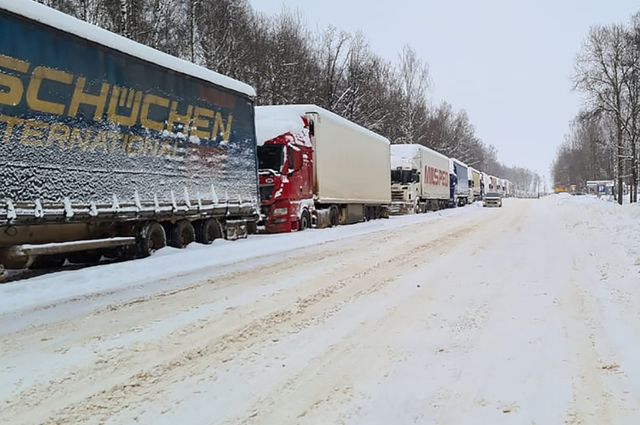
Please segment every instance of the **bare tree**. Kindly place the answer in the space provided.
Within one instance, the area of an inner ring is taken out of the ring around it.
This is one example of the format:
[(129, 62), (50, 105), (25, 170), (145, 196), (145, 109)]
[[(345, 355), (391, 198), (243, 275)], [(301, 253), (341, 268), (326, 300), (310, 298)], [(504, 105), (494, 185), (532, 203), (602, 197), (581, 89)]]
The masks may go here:
[(628, 118), (625, 127), (625, 132), (630, 148), (631, 177), (630, 182), (630, 202), (637, 202), (638, 182), (638, 145), (640, 137), (640, 14), (636, 14), (632, 19), (631, 26), (626, 36), (628, 47), (626, 51), (625, 65), (629, 67), (630, 71), (630, 75), (625, 81), (626, 96), (625, 97), (625, 107), (628, 112)]
[(427, 95), (430, 84), (428, 65), (411, 47), (405, 46), (396, 65), (372, 52), (363, 33), (349, 34), (331, 26), (315, 36), (300, 13), (285, 10), (272, 18), (253, 11), (248, 0), (178, 0), (171, 2), (160, 0), (38, 0), (44, 3), (155, 48), (205, 66), (213, 70), (247, 82), (257, 88), (257, 104), (316, 103), (385, 136), (394, 143), (419, 143), (460, 159), (479, 168), (492, 166), (496, 173), (510, 170), (498, 162), (496, 149), (486, 145), (478, 138), (467, 114), (445, 103), (435, 108), (429, 107)]
[(349, 89), (346, 82), (347, 66), (350, 60), (351, 52), (349, 48), (349, 42), (351, 37), (347, 32), (339, 31), (334, 27), (330, 26), (319, 36), (320, 48), (318, 54), (322, 74), (320, 77), (321, 88), (319, 94), (322, 106), (332, 110), (336, 111), (338, 104)]
[(396, 141), (402, 143), (421, 143), (424, 139), (424, 135), (419, 130), (421, 124), (426, 117), (426, 97), (429, 84), (429, 73), (427, 64), (420, 59), (412, 48), (406, 45), (400, 55), (399, 76), (402, 93), (402, 109), (401, 134), (400, 139)]
[(615, 130), (616, 162), (618, 189), (618, 201), (621, 205), (623, 201), (623, 189), (625, 154), (625, 130), (630, 120), (629, 109), (625, 107), (625, 97), (627, 93), (627, 83), (632, 73), (632, 68), (625, 59), (629, 56), (629, 45), (624, 27), (620, 25), (610, 25), (601, 27), (593, 27), (590, 32), (576, 61), (575, 86), (589, 96), (591, 110), (602, 110), (612, 121)]

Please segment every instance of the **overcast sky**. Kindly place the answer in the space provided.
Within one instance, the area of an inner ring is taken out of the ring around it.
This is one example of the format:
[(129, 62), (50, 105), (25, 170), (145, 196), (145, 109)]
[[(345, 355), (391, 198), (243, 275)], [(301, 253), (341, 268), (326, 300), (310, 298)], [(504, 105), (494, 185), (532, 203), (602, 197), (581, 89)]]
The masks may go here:
[(526, 166), (547, 175), (557, 147), (568, 130), (568, 124), (580, 107), (579, 95), (570, 89), (574, 59), (591, 25), (628, 21), (632, 14), (640, 11), (640, 3), (636, 0), (326, 0), (319, 1), (286, 0), (250, 0), (254, 8), (270, 15), (278, 13), (284, 9), (299, 10), (313, 29), (332, 25), (351, 32), (361, 30), (369, 40), (372, 50), (395, 63), (404, 44), (410, 44), (429, 65), (432, 82), (430, 101), (437, 102), (444, 100), (467, 111), (481, 138), (498, 149), (500, 160), (509, 165)]

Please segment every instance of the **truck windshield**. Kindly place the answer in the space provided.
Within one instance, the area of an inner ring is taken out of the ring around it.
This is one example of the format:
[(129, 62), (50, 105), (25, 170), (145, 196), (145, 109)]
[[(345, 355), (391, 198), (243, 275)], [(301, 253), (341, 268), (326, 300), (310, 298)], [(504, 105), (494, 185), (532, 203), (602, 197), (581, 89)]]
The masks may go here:
[(392, 183), (406, 184), (418, 181), (418, 177), (417, 170), (391, 170), (391, 179)]
[(264, 170), (272, 170), (277, 172), (281, 172), (284, 159), (284, 151), (283, 146), (277, 146), (270, 145), (266, 146), (258, 146), (258, 155), (259, 169)]

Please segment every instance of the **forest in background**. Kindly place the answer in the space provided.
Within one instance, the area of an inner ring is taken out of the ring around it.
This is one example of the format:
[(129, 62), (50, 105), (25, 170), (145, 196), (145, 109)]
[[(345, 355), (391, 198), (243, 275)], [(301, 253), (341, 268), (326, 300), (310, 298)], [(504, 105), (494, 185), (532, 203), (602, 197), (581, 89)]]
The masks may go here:
[(628, 23), (595, 26), (591, 28), (576, 59), (573, 87), (584, 95), (583, 109), (572, 122), (570, 131), (558, 151), (552, 170), (555, 184), (565, 186), (574, 185), (583, 189), (587, 180), (616, 180), (617, 201), (622, 204), (624, 195), (623, 184), (627, 185), (630, 202), (637, 202), (640, 126), (640, 14), (636, 14)]
[(539, 175), (525, 168), (507, 166), (499, 162), (496, 147), (481, 141), (465, 110), (457, 110), (446, 101), (434, 106), (429, 100), (430, 79), (428, 65), (408, 44), (400, 51), (396, 64), (384, 59), (372, 50), (365, 35), (361, 33), (348, 33), (334, 27), (312, 30), (300, 13), (286, 10), (275, 16), (268, 16), (254, 11), (247, 0), (178, 0), (169, 2), (162, 0), (37, 0), (42, 3), (83, 20), (165, 52), (250, 84), (257, 90), (257, 105), (308, 103), (319, 105), (386, 137), (393, 143), (419, 143), (495, 176), (510, 179), (520, 190), (536, 190), (541, 183)]

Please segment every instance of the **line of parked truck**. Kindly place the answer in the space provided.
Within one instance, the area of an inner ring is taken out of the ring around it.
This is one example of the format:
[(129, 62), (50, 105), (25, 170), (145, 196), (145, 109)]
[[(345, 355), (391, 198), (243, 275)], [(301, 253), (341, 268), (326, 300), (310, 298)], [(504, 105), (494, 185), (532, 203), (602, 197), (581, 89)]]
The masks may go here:
[(469, 204), (494, 191), (510, 197), (515, 190), (509, 181), (490, 176), (420, 145), (391, 145), (387, 139), (315, 105), (254, 106), (255, 91), (250, 86), (139, 44), (31, 1), (0, 0), (0, 165), (2, 173), (0, 200), (0, 265), (7, 268), (54, 267), (66, 262), (91, 263), (106, 258), (142, 258), (165, 246), (183, 247), (194, 241), (207, 244), (218, 238), (242, 239), (263, 225), (266, 232), (285, 232), (347, 224), (399, 214), (416, 213)]

